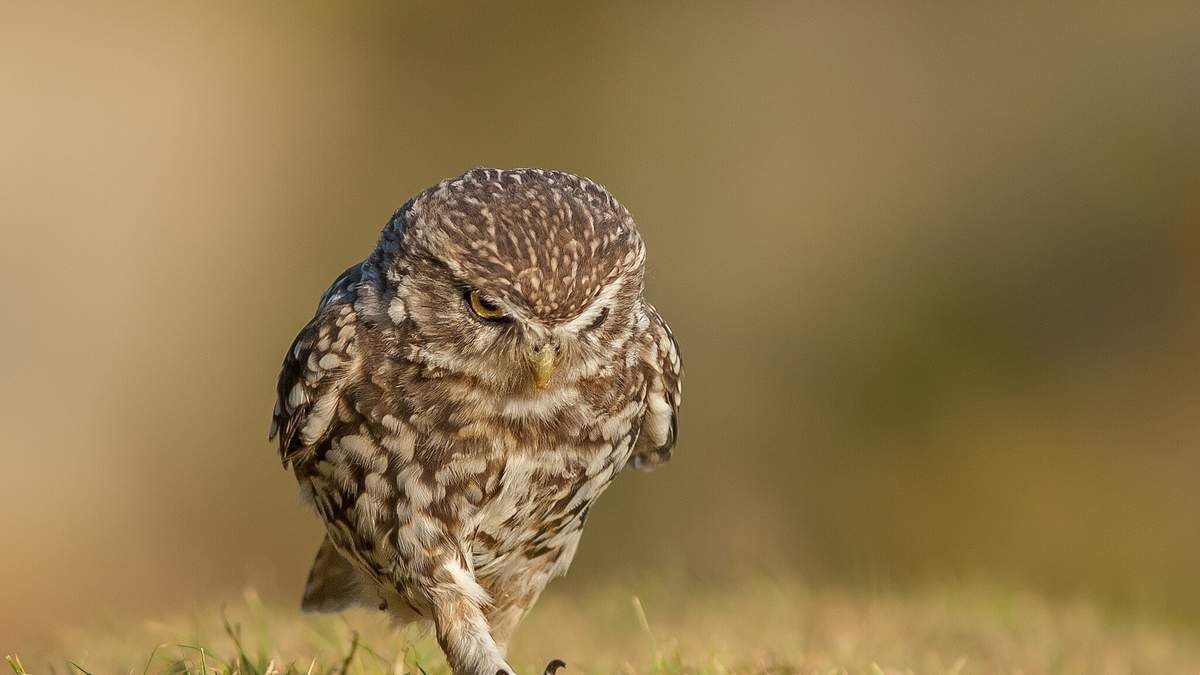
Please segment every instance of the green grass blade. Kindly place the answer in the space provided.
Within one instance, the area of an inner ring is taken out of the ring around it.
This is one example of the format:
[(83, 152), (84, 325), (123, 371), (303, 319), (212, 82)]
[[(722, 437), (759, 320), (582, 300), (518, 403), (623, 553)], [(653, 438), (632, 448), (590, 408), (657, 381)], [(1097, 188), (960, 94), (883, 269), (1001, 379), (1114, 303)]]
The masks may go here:
[(16, 675), (29, 675), (16, 655), (8, 655), (5, 659)]

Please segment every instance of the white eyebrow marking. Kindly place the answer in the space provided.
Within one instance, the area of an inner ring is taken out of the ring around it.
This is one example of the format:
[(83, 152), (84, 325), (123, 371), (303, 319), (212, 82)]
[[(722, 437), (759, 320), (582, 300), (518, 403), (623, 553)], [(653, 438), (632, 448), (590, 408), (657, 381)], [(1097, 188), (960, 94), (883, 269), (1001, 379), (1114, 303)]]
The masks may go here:
[(556, 328), (555, 333), (561, 335), (577, 332), (587, 326), (598, 317), (601, 312), (610, 305), (613, 299), (623, 286), (625, 280), (619, 279), (603, 287), (600, 291), (583, 312), (574, 318)]

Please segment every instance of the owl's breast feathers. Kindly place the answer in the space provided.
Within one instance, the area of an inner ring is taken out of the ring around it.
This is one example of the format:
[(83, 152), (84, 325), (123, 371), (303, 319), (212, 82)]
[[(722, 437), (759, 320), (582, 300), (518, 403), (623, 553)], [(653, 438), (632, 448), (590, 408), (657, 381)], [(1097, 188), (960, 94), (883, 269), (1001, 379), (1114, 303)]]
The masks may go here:
[[(431, 567), (431, 554), (458, 556), (496, 603), (531, 603), (549, 577), (566, 572), (591, 505), (626, 463), (644, 470), (665, 462), (675, 441), (675, 417), (680, 395), (680, 363), (673, 336), (655, 310), (647, 304), (623, 374), (611, 382), (578, 382), (579, 396), (555, 418), (525, 419), (482, 414), (443, 380), (432, 399), (422, 364), (408, 359), (421, 350), (408, 350), (377, 333), (383, 329), (360, 315), (355, 303), (370, 295), (357, 265), (341, 275), (322, 299), (316, 315), (298, 335), (283, 361), (271, 436), (278, 439), (281, 459), (294, 470), (303, 493), (325, 521), (333, 545), (379, 586), (409, 594)], [(418, 609), (422, 599), (410, 596), (406, 602)], [(463, 419), (472, 410), (478, 419)]]

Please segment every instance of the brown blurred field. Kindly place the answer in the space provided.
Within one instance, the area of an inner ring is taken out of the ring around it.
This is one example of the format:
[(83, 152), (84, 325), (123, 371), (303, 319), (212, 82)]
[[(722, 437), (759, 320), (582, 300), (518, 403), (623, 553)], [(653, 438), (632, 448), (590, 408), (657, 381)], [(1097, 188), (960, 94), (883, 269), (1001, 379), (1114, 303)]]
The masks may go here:
[[(991, 9), (953, 4), (377, 4), (191, 2), (0, 7), (0, 318), (0, 423), (6, 431), (0, 450), (0, 648), (31, 653), (72, 627), (187, 613), (256, 586), (269, 604), (292, 607), (321, 533), (265, 439), (279, 358), (332, 276), (367, 253), (391, 212), (422, 187), (475, 165), (555, 167), (588, 175), (607, 185), (637, 216), (650, 250), (648, 293), (679, 335), (687, 370), (680, 447), (666, 470), (620, 479), (594, 513), (571, 576), (547, 594), (552, 609), (610, 581), (637, 592), (639, 578), (672, 577), (684, 588), (738, 588), (771, 573), (817, 588), (904, 590), (981, 579), (1052, 603), (1081, 601), (1120, 616), (1152, 617), (1190, 635), (1200, 623), (1200, 11), (1193, 3), (1007, 5)], [(725, 619), (744, 623), (747, 604)]]

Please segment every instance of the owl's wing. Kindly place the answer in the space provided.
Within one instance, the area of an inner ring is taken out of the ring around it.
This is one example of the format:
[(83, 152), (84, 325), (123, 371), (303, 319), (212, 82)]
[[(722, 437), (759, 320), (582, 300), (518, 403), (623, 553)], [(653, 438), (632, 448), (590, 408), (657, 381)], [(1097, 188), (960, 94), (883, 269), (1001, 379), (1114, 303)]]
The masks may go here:
[(339, 552), (326, 535), (316, 555), (303, 592), (301, 607), (305, 612), (333, 613), (342, 611), (354, 605), (360, 605), (373, 608), (378, 606), (380, 599), (378, 586)]
[(682, 364), (677, 343), (670, 329), (656, 310), (647, 303), (646, 309), (650, 322), (647, 340), (644, 344), (641, 360), (647, 382), (646, 393), (646, 408), (639, 437), (628, 464), (638, 470), (651, 471), (669, 460), (676, 442), (678, 409), (681, 401), (682, 388)]
[(337, 415), (339, 405), (345, 405), (341, 394), (359, 371), (360, 353), (355, 341), (357, 318), (353, 306), (355, 285), (361, 279), (360, 266), (356, 265), (344, 271), (322, 297), (315, 316), (299, 333), (285, 356), (277, 386), (277, 398), (269, 438), (278, 438), (280, 456), (285, 465), (311, 452), (327, 438)]

